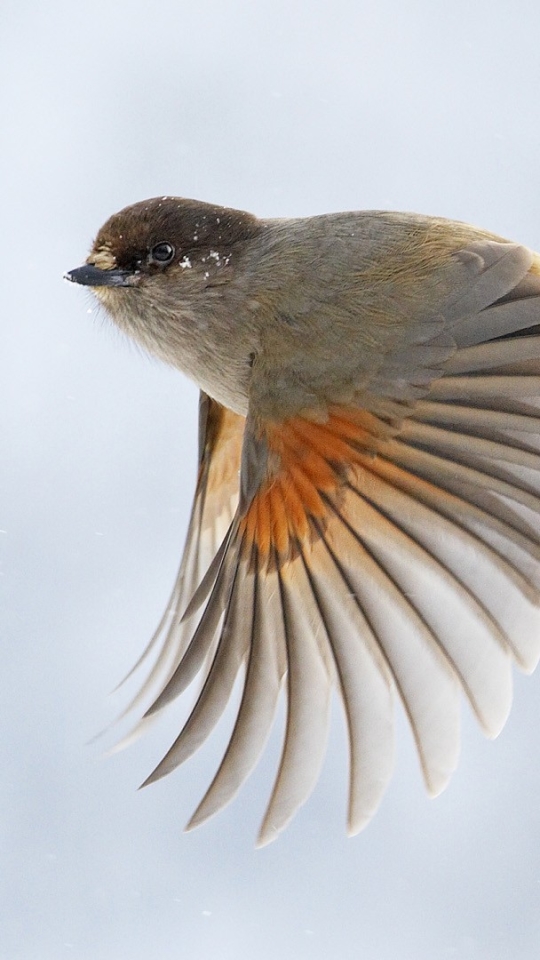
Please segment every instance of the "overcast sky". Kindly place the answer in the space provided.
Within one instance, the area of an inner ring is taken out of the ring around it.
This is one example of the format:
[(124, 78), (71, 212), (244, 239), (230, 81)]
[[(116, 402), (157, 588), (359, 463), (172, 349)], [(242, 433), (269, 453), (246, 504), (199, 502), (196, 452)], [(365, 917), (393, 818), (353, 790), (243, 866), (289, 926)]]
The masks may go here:
[(163, 193), (190, 196), (277, 217), (362, 208), (404, 209), (466, 220), (540, 249), (540, 7), (537, 2), (398, 0), (263, 0), (131, 1), (3, 0), (0, 12), (0, 174), (2, 183), (0, 401), (0, 572), (2, 667), (0, 673), (1, 865), (0, 960), (329, 960), (537, 960), (540, 952), (540, 676), (516, 677), (515, 706), (499, 741), (487, 743), (464, 708), (462, 761), (447, 792), (434, 802), (426, 798), (409, 733), (401, 717), (396, 775), (374, 823), (353, 841), (345, 838), (346, 755), (342, 721), (337, 710), (327, 762), (315, 794), (277, 844), (258, 852), (252, 847), (280, 750), (279, 723), (262, 765), (233, 806), (194, 833), (181, 833), (208, 782), (226, 737), (225, 728), (183, 769), (143, 792), (136, 789), (174, 737), (179, 718), (172, 715), (128, 751), (103, 759), (114, 737), (87, 744), (119, 712), (127, 697), (108, 694), (137, 658), (161, 614), (179, 560), (195, 474), (197, 390), (180, 375), (146, 358), (111, 328), (84, 290), (62, 283), (62, 272), (81, 263), (101, 222), (125, 204)]

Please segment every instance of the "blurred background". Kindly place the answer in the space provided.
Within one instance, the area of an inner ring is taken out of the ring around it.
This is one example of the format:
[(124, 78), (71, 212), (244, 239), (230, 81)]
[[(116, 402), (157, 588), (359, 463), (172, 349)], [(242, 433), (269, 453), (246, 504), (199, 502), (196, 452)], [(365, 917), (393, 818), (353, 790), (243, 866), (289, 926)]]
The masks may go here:
[(197, 756), (172, 776), (139, 793), (136, 789), (173, 739), (179, 722), (174, 712), (131, 749), (104, 760), (114, 737), (87, 744), (124, 706), (128, 693), (108, 694), (134, 663), (160, 616), (178, 565), (195, 476), (197, 390), (180, 375), (145, 357), (111, 328), (85, 291), (61, 282), (64, 271), (81, 263), (101, 222), (126, 204), (163, 193), (194, 197), (276, 217), (361, 208), (403, 209), (465, 220), (540, 249), (540, 8), (536, 2), (396, 0), (260, 0), (142, 2), (2, 0), (0, 15), (1, 246), (0, 295), (0, 633), (2, 645), (0, 680), (0, 960), (136, 960), (140, 958), (218, 960), (425, 960), (531, 960), (540, 954), (540, 676), (516, 678), (515, 707), (497, 743), (486, 742), (464, 708), (462, 761), (445, 795), (428, 802), (408, 730), (400, 717), (397, 772), (374, 823), (353, 841), (345, 838), (346, 756), (342, 720), (336, 708), (327, 763), (316, 792), (278, 843), (256, 852), (253, 844), (280, 751), (280, 723), (259, 768), (233, 806), (193, 834), (181, 832), (213, 772), (227, 734), (227, 722)]

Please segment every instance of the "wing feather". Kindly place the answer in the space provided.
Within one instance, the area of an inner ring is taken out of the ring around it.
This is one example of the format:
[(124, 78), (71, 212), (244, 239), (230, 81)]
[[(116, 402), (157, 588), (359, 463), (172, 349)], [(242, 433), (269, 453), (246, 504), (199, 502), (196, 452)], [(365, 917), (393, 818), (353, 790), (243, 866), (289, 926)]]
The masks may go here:
[(270, 732), (278, 701), (282, 678), (285, 671), (285, 654), (282, 649), (283, 639), (277, 625), (280, 611), (276, 610), (276, 601), (278, 590), (276, 573), (267, 573), (265, 590), (260, 588), (256, 557), (253, 572), (253, 600), (251, 612), (250, 642), (248, 646), (246, 675), (242, 697), (235, 726), (222, 762), (208, 790), (187, 825), (187, 829), (192, 829), (224, 807), (232, 800), (254, 768), (261, 755)]
[(302, 562), (320, 613), (334, 661), (339, 688), (347, 723), (349, 750), (349, 768), (348, 832), (352, 835), (359, 832), (369, 821), (378, 808), (392, 773), (394, 763), (393, 678), (376, 639), (361, 608), (352, 595), (323, 536), (309, 553), (302, 553)]
[(428, 791), (434, 796), (443, 790), (456, 766), (459, 753), (459, 705), (457, 680), (451, 665), (428, 626), (408, 598), (401, 591), (387, 570), (381, 567), (357, 534), (341, 514), (335, 513), (336, 523), (329, 528), (327, 543), (331, 545), (333, 560), (350, 592), (355, 599), (367, 620), (390, 670), (411, 726)]
[(282, 570), (276, 563), (283, 631), (287, 658), (287, 715), (284, 744), (277, 776), (259, 834), (258, 845), (263, 846), (275, 839), (310, 795), (318, 777), (323, 762), (328, 732), (331, 685), (328, 669), (317, 642), (317, 634), (321, 627), (321, 619), (304, 569), (298, 561)]
[[(163, 759), (145, 782), (150, 783), (161, 778), (187, 759), (202, 745), (220, 718), (227, 704), (239, 670), (248, 652), (251, 641), (254, 603), (254, 589), (255, 578), (251, 576), (245, 577), (239, 562), (232, 575), (232, 583), (218, 642), (199, 696), (181, 732)], [(205, 637), (213, 637), (217, 628), (214, 620), (205, 631)], [(172, 686), (167, 695), (172, 697), (177, 696), (176, 687)]]
[[(244, 419), (227, 410), (201, 391), (199, 403), (199, 467), (197, 487), (190, 516), (183, 555), (171, 594), (162, 617), (146, 648), (119, 686), (124, 683), (154, 656), (153, 664), (143, 683), (119, 716), (118, 721), (141, 707), (165, 687), (177, 668), (191, 640), (194, 628), (193, 623), (185, 614), (189, 604), (224, 540), (232, 522), (238, 501), (240, 459)], [(139, 732), (138, 724), (127, 738), (130, 742)]]
[[(478, 599), (484, 591), (486, 563), (478, 563), (478, 548), (470, 536), (420, 504), (408, 502), (407, 497), (378, 481), (355, 491), (357, 502), (352, 508), (363, 539), (429, 628), (449, 660), (486, 734), (493, 737), (500, 732), (510, 710), (512, 690), (511, 667), (506, 638), (495, 618)], [(464, 558), (467, 552), (474, 553), (477, 562), (467, 568)], [(488, 574), (492, 572), (493, 564), (489, 564)]]

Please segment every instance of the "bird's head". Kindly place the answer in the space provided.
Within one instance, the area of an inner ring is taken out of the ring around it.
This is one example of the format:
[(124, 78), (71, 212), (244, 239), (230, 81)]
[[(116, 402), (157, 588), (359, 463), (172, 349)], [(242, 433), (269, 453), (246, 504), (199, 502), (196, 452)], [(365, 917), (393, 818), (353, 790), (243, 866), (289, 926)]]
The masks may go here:
[(66, 279), (90, 287), (107, 308), (114, 313), (114, 306), (127, 288), (140, 290), (167, 291), (174, 287), (176, 298), (183, 291), (187, 297), (196, 291), (222, 284), (233, 277), (235, 257), (245, 243), (257, 234), (260, 222), (249, 213), (182, 198), (161, 197), (140, 202), (125, 208), (111, 217), (99, 231), (86, 262), (66, 274)]

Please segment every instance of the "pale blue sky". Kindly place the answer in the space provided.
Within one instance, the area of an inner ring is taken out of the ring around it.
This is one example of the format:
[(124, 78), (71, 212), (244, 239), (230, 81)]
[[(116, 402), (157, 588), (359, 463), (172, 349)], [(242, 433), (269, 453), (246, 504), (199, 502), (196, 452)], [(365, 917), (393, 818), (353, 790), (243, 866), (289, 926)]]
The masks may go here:
[(396, 777), (372, 826), (353, 841), (344, 838), (346, 757), (341, 719), (336, 719), (324, 774), (312, 799), (277, 844), (256, 853), (253, 842), (279, 752), (279, 728), (259, 769), (233, 807), (191, 835), (180, 832), (213, 772), (226, 730), (179, 772), (143, 792), (136, 790), (176, 732), (174, 715), (125, 753), (103, 761), (101, 744), (84, 745), (126, 702), (106, 694), (132, 665), (162, 612), (179, 558), (195, 473), (197, 391), (179, 375), (140, 355), (95, 311), (86, 292), (62, 283), (62, 272), (79, 264), (101, 222), (127, 203), (163, 193), (191, 196), (279, 217), (358, 208), (406, 209), (467, 220), (540, 249), (540, 8), (537, 2), (434, 2), (262, 0), (128, 2), (3, 0), (0, 15), (0, 173), (2, 182), (0, 408), (3, 465), (0, 474), (0, 633), (4, 650), (0, 680), (1, 857), (0, 960), (329, 960), (536, 960), (540, 951), (540, 679), (517, 676), (515, 705), (506, 729), (494, 745), (485, 741), (464, 709), (462, 762), (447, 792), (435, 802), (426, 800), (411, 739), (402, 719)]

